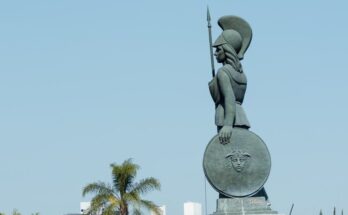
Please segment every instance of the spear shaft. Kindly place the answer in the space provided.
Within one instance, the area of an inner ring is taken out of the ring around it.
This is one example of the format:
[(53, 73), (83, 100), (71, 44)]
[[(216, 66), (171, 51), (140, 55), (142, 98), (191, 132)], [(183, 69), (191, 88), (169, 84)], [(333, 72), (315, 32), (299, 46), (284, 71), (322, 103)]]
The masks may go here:
[(209, 9), (209, 7), (207, 7), (207, 17), (208, 27), (209, 41), (209, 45), (211, 61), (212, 75), (212, 77), (215, 77), (215, 69), (214, 65), (213, 50), (212, 41), (211, 24), (211, 19)]
[[(209, 45), (211, 61), (212, 76), (214, 79), (215, 75), (215, 68), (214, 64), (213, 49), (212, 41), (211, 24), (211, 19), (209, 9), (209, 7), (207, 7), (207, 17), (208, 27), (209, 41)], [(219, 132), (219, 128), (217, 125), (217, 132)], [(215, 108), (217, 108), (217, 104), (215, 102)]]

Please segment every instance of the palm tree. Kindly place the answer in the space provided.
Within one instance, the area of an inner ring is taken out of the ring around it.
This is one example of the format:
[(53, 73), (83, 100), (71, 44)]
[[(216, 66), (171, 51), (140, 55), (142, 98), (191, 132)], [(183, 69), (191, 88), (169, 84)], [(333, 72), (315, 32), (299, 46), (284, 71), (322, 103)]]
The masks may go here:
[(112, 185), (101, 182), (92, 183), (85, 186), (82, 193), (83, 196), (94, 193), (95, 195), (91, 201), (91, 207), (87, 214), (94, 214), (102, 212), (102, 215), (128, 215), (131, 208), (134, 215), (141, 215), (141, 208), (145, 208), (153, 212), (158, 215), (160, 215), (160, 211), (156, 205), (151, 201), (142, 199), (141, 195), (153, 190), (160, 190), (160, 184), (158, 180), (152, 177), (143, 179), (138, 182), (134, 182), (138, 169), (141, 168), (130, 159), (124, 161), (121, 165), (113, 164), (110, 165), (112, 169)]

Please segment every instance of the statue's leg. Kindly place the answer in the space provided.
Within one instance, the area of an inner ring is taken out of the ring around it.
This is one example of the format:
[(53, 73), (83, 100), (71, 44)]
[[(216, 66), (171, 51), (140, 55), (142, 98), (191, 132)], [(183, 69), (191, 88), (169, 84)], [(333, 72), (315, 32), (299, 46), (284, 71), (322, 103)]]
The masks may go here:
[(232, 198), (227, 196), (226, 196), (220, 193), (219, 194), (219, 199), (224, 198)]
[(252, 196), (253, 197), (265, 197), (266, 202), (268, 200), (268, 196), (263, 186), (262, 189), (260, 189), (257, 193)]

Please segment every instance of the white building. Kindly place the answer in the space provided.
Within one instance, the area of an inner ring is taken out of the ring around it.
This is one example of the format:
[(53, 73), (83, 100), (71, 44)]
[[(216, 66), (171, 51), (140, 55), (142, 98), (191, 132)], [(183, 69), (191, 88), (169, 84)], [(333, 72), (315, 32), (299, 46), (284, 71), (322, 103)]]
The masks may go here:
[[(91, 205), (91, 202), (80, 202), (80, 214), (87, 214), (89, 209), (90, 209)], [(101, 215), (103, 211), (103, 208), (101, 209), (92, 215)]]
[[(159, 207), (158, 207), (161, 213), (161, 215), (166, 215), (166, 206), (164, 205)], [(155, 213), (151, 211), (151, 215), (155, 215)]]
[(91, 202), (80, 202), (80, 212), (81, 214), (85, 214), (89, 209), (91, 205)]
[(184, 215), (202, 215), (202, 207), (200, 203), (191, 202), (187, 202), (185, 203), (184, 204)]

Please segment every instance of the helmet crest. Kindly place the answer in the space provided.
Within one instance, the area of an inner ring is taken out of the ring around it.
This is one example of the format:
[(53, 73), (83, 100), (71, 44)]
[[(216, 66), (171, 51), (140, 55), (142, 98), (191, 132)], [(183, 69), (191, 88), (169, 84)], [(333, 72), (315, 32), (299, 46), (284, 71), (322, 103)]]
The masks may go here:
[(220, 35), (215, 42), (213, 46), (215, 47), (216, 46), (224, 44), (229, 44), (234, 48), (237, 53), (240, 60), (243, 59), (245, 53), (249, 46), (251, 42), (252, 36), (252, 30), (249, 24), (243, 19), (237, 16), (222, 16), (218, 21), (218, 25), (222, 28), (223, 32)]

